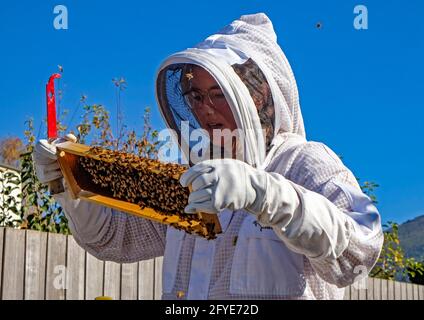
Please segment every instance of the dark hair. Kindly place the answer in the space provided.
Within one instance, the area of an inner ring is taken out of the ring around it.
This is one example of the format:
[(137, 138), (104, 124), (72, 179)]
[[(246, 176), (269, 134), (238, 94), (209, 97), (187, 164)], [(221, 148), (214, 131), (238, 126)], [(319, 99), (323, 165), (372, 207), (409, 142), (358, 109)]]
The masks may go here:
[(254, 102), (257, 109), (262, 128), (266, 131), (266, 151), (269, 151), (270, 145), (274, 135), (275, 117), (275, 111), (271, 91), (268, 83), (264, 74), (257, 64), (253, 60), (249, 58), (245, 63), (232, 65), (235, 72), (246, 86)]

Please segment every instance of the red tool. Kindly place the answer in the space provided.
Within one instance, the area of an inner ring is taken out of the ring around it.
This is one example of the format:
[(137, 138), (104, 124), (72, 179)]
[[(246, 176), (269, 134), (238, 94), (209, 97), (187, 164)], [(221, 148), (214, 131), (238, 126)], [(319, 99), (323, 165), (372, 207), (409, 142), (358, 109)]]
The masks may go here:
[[(46, 86), (47, 115), (47, 136), (50, 143), (54, 141), (57, 137), (58, 139), (56, 106), (55, 97), (54, 79), (61, 78), (61, 75), (57, 73), (51, 75)], [(56, 180), (49, 183), (49, 189), (51, 194), (57, 194), (64, 191), (62, 180), (61, 178)]]
[(61, 75), (57, 73), (53, 73), (50, 77), (46, 86), (46, 90), (47, 112), (47, 135), (48, 139), (55, 139), (58, 137), (57, 128), (57, 120), (56, 109), (55, 96), (54, 79), (61, 78)]

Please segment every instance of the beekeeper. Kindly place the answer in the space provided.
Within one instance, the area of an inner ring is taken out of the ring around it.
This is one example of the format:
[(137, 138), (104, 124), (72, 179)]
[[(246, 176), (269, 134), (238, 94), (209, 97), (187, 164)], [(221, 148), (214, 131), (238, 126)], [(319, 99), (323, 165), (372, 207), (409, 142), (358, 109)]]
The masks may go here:
[[(80, 246), (99, 259), (127, 263), (163, 256), (163, 299), (342, 299), (345, 287), (364, 277), (374, 266), (381, 250), (383, 238), (379, 213), (369, 197), (363, 193), (352, 173), (326, 144), (306, 140), (295, 79), (290, 66), (279, 45), (271, 21), (264, 13), (241, 17), (194, 47), (172, 55), (165, 60), (159, 69), (156, 85), (158, 103), (167, 126), (179, 134), (182, 122), (189, 122), (191, 130), (241, 129), (244, 133), (242, 158), (208, 159), (194, 165), (179, 179), (183, 186), (192, 185), (192, 190), (186, 210), (187, 214), (200, 211), (218, 214), (223, 232), (214, 240), (208, 240), (144, 219), (83, 201), (71, 199), (67, 191), (55, 196), (64, 209), (75, 239)], [(56, 161), (54, 145), (42, 140), (36, 145), (34, 157), (39, 178), (45, 183), (62, 176)]]

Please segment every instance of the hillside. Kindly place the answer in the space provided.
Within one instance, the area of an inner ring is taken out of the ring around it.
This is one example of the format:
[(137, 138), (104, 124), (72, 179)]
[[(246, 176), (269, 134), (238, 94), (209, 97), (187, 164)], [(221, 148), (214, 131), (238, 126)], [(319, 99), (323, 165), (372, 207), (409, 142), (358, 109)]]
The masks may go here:
[(405, 252), (406, 256), (410, 257), (414, 257), (415, 259), (420, 261), (424, 260), (424, 215), (415, 218), (404, 223), (399, 226), (399, 236), (401, 245)]

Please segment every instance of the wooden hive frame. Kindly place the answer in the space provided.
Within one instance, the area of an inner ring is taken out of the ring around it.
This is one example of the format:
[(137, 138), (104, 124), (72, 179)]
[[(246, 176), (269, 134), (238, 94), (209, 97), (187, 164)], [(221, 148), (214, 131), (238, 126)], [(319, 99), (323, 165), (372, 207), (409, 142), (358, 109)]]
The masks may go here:
[[(104, 161), (97, 156), (90, 153), (91, 147), (86, 145), (70, 142), (65, 142), (57, 145), (58, 161), (69, 191), (73, 199), (78, 198), (144, 218), (160, 223), (170, 225), (187, 232), (196, 234), (207, 239), (215, 239), (216, 235), (222, 232), (220, 224), (217, 215), (204, 213), (197, 213), (191, 220), (190, 215), (185, 215), (183, 220), (180, 214), (165, 214), (148, 207), (142, 208), (137, 204), (117, 199), (103, 190), (97, 185), (91, 181), (89, 176), (83, 170), (79, 164), (79, 157), (88, 157), (100, 161)], [(174, 179), (179, 179), (179, 176), (173, 176)]]

